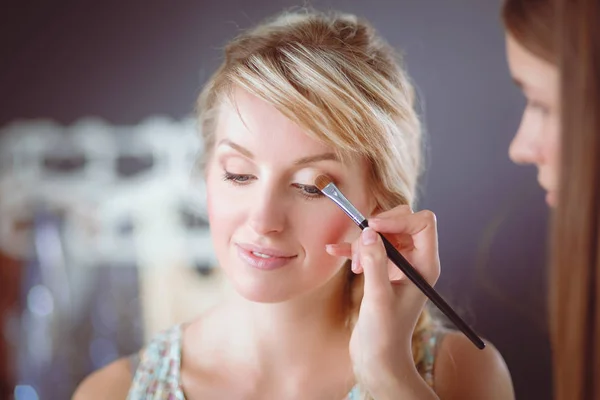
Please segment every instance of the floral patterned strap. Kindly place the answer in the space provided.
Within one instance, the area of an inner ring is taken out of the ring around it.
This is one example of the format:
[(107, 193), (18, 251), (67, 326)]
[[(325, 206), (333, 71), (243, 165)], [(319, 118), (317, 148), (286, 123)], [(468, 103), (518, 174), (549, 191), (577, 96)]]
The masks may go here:
[[(180, 389), (179, 381), (181, 354), (181, 344), (182, 328), (180, 324), (174, 327), (157, 335), (137, 357), (135, 355), (130, 358), (130, 363), (137, 366), (130, 391), (127, 398), (129, 400), (147, 399), (160, 400), (184, 400), (183, 394)], [(139, 357), (139, 361), (135, 359)]]

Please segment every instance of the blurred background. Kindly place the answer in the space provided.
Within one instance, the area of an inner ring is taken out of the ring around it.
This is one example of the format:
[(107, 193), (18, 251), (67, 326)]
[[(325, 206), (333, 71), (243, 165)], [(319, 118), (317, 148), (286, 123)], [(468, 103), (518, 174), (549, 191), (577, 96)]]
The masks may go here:
[(549, 399), (551, 383), (545, 309), (545, 255), (547, 211), (532, 168), (512, 166), (506, 153), (525, 101), (511, 82), (505, 60), (503, 31), (499, 19), (500, 2), (475, 0), (329, 1), (296, 2), (289, 0), (152, 1), (148, 2), (28, 1), (4, 1), (0, 30), (0, 399), (67, 399), (84, 376), (119, 357), (137, 351), (155, 332), (194, 316), (217, 301), (224, 286), (210, 247), (202, 181), (192, 177), (192, 166), (202, 146), (196, 137), (193, 115), (194, 101), (204, 82), (219, 64), (222, 46), (239, 31), (282, 9), (305, 4), (355, 13), (370, 20), (386, 39), (404, 52), (409, 70), (418, 87), (427, 131), (427, 172), (423, 179), (419, 208), (430, 208), (438, 215), (443, 272), (437, 287), (462, 316), (501, 351), (512, 374), (518, 398)]

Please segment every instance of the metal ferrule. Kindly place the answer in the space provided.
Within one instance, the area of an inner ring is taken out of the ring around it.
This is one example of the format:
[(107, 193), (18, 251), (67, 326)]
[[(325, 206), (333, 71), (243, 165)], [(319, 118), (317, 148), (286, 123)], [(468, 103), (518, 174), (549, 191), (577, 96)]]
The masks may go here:
[(350, 218), (354, 220), (356, 224), (360, 226), (360, 224), (366, 219), (352, 204), (333, 183), (329, 183), (320, 191), (325, 195), (337, 204)]

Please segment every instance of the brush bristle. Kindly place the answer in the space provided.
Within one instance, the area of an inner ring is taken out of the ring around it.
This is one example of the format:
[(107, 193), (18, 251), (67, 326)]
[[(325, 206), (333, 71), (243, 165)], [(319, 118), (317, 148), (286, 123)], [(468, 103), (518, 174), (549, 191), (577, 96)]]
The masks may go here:
[(332, 182), (332, 181), (328, 176), (324, 175), (319, 175), (315, 180), (314, 182), (316, 187), (320, 190), (323, 190), (326, 186)]

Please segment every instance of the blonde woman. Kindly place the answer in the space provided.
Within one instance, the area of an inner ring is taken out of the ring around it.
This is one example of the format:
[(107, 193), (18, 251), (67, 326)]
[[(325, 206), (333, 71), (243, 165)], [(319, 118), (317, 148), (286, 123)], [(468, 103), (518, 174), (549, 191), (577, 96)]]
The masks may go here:
[[(309, 11), (280, 16), (240, 35), (225, 48), (225, 60), (203, 89), (198, 102), (199, 120), (207, 153), (204, 164), (212, 239), (219, 263), (235, 290), (231, 297), (195, 320), (163, 332), (141, 350), (138, 357), (121, 359), (89, 377), (80, 387), (74, 398), (185, 399), (513, 399), (510, 376), (500, 355), (490, 344), (481, 352), (459, 333), (443, 330), (424, 308), (425, 296), (388, 266), (382, 244), (373, 229), (385, 233), (432, 284), (440, 274), (435, 216), (430, 211), (411, 212), (420, 166), (420, 124), (414, 109), (413, 89), (395, 54), (368, 24), (351, 15), (325, 15)], [(319, 174), (328, 174), (360, 210), (371, 219), (372, 228), (361, 233), (336, 205), (320, 195), (313, 182)]]

